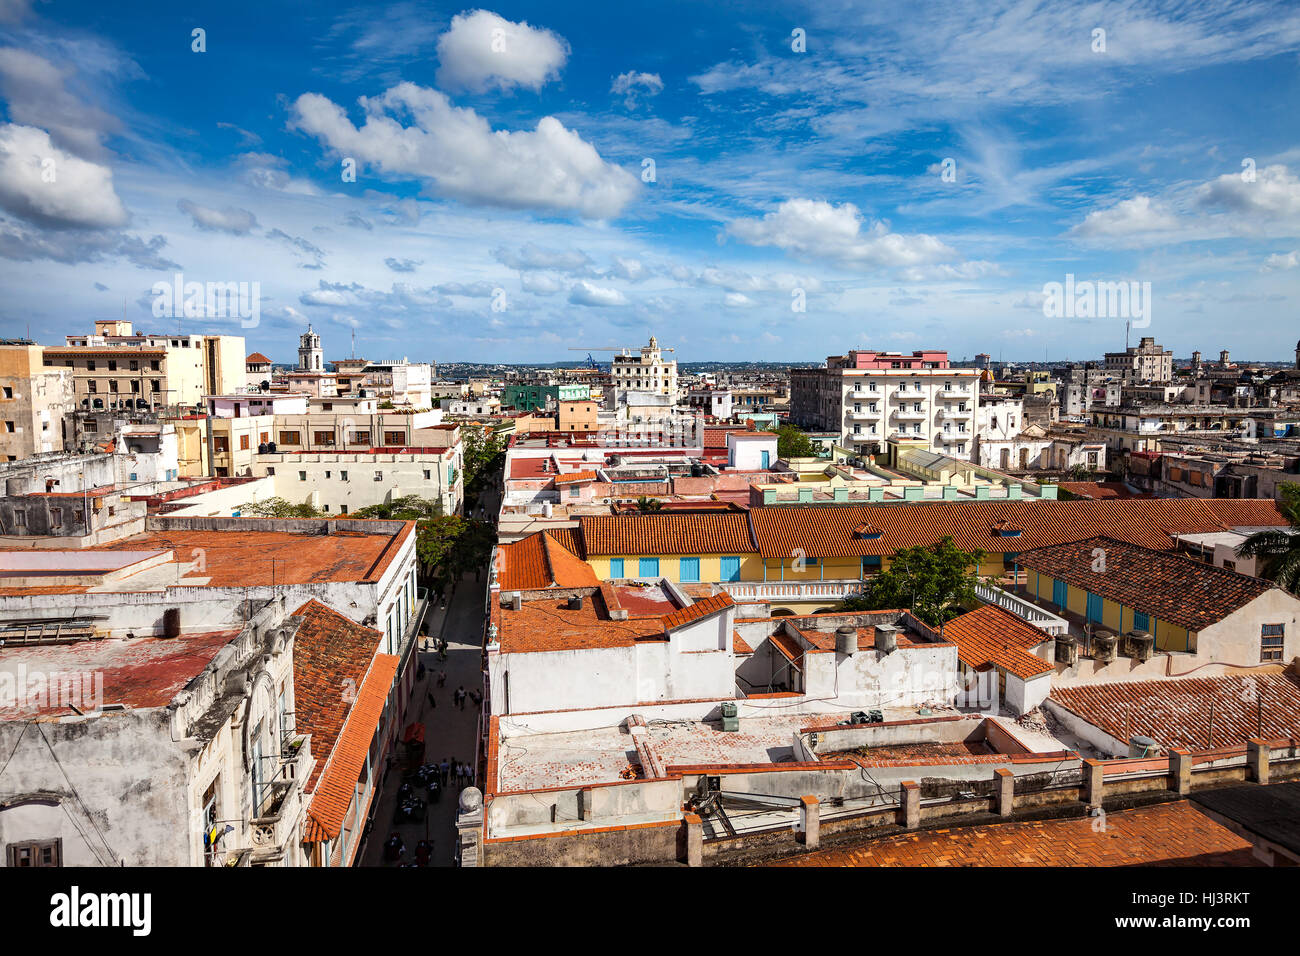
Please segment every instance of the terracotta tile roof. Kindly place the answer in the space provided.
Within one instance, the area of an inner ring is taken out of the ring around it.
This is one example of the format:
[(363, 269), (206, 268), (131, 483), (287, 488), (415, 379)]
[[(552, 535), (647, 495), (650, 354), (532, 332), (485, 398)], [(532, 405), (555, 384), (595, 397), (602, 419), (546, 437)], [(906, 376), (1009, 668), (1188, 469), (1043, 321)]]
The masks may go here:
[[(560, 537), (550, 530), (532, 534), (516, 542), (500, 546), (498, 553), (498, 580), (502, 590), (535, 590), (555, 587), (568, 588), (598, 586), (599, 582), (591, 566), (559, 542)], [(573, 535), (563, 535), (572, 543)]]
[(733, 630), (733, 650), (735, 654), (753, 654), (753, 649), (738, 631)]
[(801, 667), (804, 652), (804, 648), (793, 638), (786, 634), (783, 629), (779, 629), (769, 636), (769, 641), (775, 648), (793, 664)]
[(825, 867), (946, 866), (1081, 866), (1086, 867), (1148, 865), (1256, 866), (1249, 843), (1206, 817), (1186, 801), (1122, 811), (1108, 811), (1104, 829), (1086, 817), (993, 824), (970, 827), (955, 826), (876, 839), (855, 839), (829, 848), (789, 855), (769, 865)]
[(1149, 493), (1133, 491), (1122, 482), (1059, 482), (1057, 487), (1081, 498), (1101, 500), (1128, 500), (1135, 499), (1150, 500), (1158, 497)]
[(317, 758), (316, 768), (304, 789), (311, 791), (335, 746), (347, 715), (346, 700), (362, 683), (383, 640), (382, 632), (356, 623), (323, 603), (313, 599), (297, 609), (294, 614), (303, 618), (294, 640), (294, 680), (296, 728), (298, 732), (312, 734), (312, 749)]
[(1032, 653), (1032, 648), (1052, 639), (1047, 633), (1034, 627), (1014, 614), (994, 605), (986, 605), (946, 623), (943, 630), (944, 637), (957, 642), (959, 660), (968, 667), (982, 669), (990, 665), (1022, 679), (1028, 679), (1052, 671), (1053, 667), (1045, 660)]
[(586, 597), (582, 608), (569, 608), (567, 600), (547, 599), (523, 602), (519, 611), (499, 607), (495, 602), (491, 610), (491, 621), (497, 625), (501, 653), (530, 653), (631, 647), (641, 640), (664, 640), (662, 618), (654, 617), (610, 620), (602, 593), (596, 592)]
[(1239, 745), (1253, 737), (1275, 738), (1300, 736), (1300, 680), (1290, 674), (1241, 674), (1202, 678), (1173, 678), (1099, 683), (1053, 688), (1050, 699), (1122, 742), (1134, 735), (1149, 736), (1165, 747), (1209, 748)]
[(255, 352), (247, 356), (246, 360), (246, 364), (270, 364), (273, 362), (270, 358), (259, 352)]
[(318, 842), (323, 839), (337, 839), (348, 810), (354, 800), (357, 783), (384, 711), (400, 659), (394, 655), (379, 654), (375, 656), (371, 667), (357, 693), (324, 772), (320, 776), (307, 811), (307, 819), (304, 829), (304, 842)]
[(593, 470), (585, 470), (574, 472), (561, 474), (556, 476), (554, 480), (554, 485), (559, 485), (598, 480), (598, 474)]
[(690, 515), (670, 514), (650, 515), (582, 516), (579, 520), (586, 555), (666, 555), (739, 554), (754, 553), (756, 549), (751, 539), (747, 514), (725, 512), (724, 514)]
[[(1156, 549), (1169, 549), (1172, 534), (1208, 532), (1243, 526), (1282, 526), (1286, 524), (1272, 500), (1161, 499), (1118, 501), (1069, 501), (1037, 500), (844, 506), (811, 508), (785, 507), (754, 508), (750, 512), (757, 549), (764, 557), (787, 558), (798, 548), (811, 557), (888, 555), (901, 548), (935, 543), (949, 535), (962, 550), (980, 549), (990, 553), (1026, 550), (1103, 535)], [(867, 522), (884, 531), (880, 538), (854, 538), (854, 529)], [(1011, 538), (992, 533), (999, 520), (1024, 529), (1021, 535)], [(600, 519), (607, 522), (627, 519), (617, 517)]]
[[(1018, 565), (1042, 572), (1106, 598), (1190, 630), (1199, 631), (1219, 621), (1274, 588), (1271, 582), (1201, 562), (1177, 553), (1141, 548), (1103, 536), (1020, 553)], [(1099, 550), (1104, 553), (1105, 571), (1094, 570)]]
[(684, 626), (716, 613), (735, 606), (735, 602), (727, 592), (721, 592), (707, 598), (700, 600), (667, 615), (662, 618), (664, 631), (668, 632)]

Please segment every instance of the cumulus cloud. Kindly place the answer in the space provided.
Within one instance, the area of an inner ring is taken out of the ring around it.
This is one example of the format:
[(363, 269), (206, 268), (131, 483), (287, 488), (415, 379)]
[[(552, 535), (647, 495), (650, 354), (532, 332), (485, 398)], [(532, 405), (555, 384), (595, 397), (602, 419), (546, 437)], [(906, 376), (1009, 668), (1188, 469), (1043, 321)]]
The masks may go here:
[(537, 295), (553, 295), (562, 291), (564, 287), (563, 281), (557, 277), (543, 272), (527, 271), (520, 274), (520, 284), (524, 291)]
[(1145, 195), (1140, 195), (1130, 199), (1124, 200), (1106, 209), (1095, 210), (1087, 215), (1084, 221), (1071, 229), (1071, 234), (1086, 238), (1126, 237), (1135, 235), (1164, 232), (1176, 229), (1178, 225), (1177, 217), (1162, 204)]
[(624, 96), (624, 105), (631, 110), (637, 106), (639, 96), (650, 97), (658, 95), (665, 88), (660, 75), (643, 72), (629, 71), (615, 77), (611, 86), (611, 93)]
[(57, 147), (46, 131), (28, 126), (5, 124), (0, 127), (0, 209), (38, 225), (50, 228), (108, 228), (124, 225), (129, 216), (114, 189), (112, 172), (105, 166), (79, 158)]
[(493, 250), (492, 254), (497, 261), (510, 268), (521, 271), (534, 270), (553, 270), (575, 275), (590, 275), (593, 262), (584, 252), (575, 249), (563, 250), (545, 248), (529, 241), (517, 250), (510, 250), (503, 247)]
[(491, 282), (479, 281), (472, 283), (463, 283), (455, 282), (442, 284), (434, 287), (435, 290), (443, 295), (479, 298), (491, 298), (496, 288)]
[(643, 263), (639, 260), (627, 257), (615, 256), (609, 273), (629, 281), (637, 281), (643, 279), (647, 276), (647, 270)]
[(1196, 199), (1198, 207), (1209, 209), (1221, 209), (1249, 220), (1300, 220), (1300, 180), (1283, 165), (1273, 165), (1257, 171), (1253, 181), (1246, 181), (1240, 173), (1226, 174), (1198, 188)]
[[(597, 220), (615, 216), (636, 196), (640, 182), (631, 173), (602, 159), (596, 149), (552, 116), (542, 117), (533, 131), (493, 131), (487, 121), (470, 108), (454, 107), (442, 92), (403, 82), (376, 98), (362, 97), (359, 101), (367, 117), (360, 128), (353, 125), (342, 108), (321, 94), (305, 93), (294, 104), (292, 124), (314, 136), (339, 155), (353, 158), (387, 176), (419, 179), (430, 192), (474, 204), (569, 212)], [(397, 117), (410, 115), (410, 125), (404, 125)]]
[(384, 259), (385, 265), (393, 271), (406, 273), (413, 272), (417, 266), (421, 264), (420, 260), (406, 259), (401, 259), (390, 257)]
[(70, 72), (29, 51), (4, 47), (0, 52), (0, 94), (7, 103), (9, 119), (15, 123), (36, 126), (48, 131), (54, 142), (76, 154), (90, 158), (101, 158), (104, 152), (102, 142), (104, 137), (120, 130), (119, 120), (100, 109), (87, 104), (67, 90), (65, 84)]
[(626, 297), (617, 289), (597, 286), (585, 280), (581, 280), (570, 289), (569, 303), (597, 307), (623, 306), (628, 304)]
[(1266, 259), (1262, 271), (1290, 270), (1300, 267), (1300, 250), (1294, 250), (1285, 254), (1273, 254)]
[(281, 242), (289, 247), (300, 258), (300, 267), (310, 269), (321, 269), (324, 264), (324, 252), (318, 247), (306, 239), (290, 235), (277, 228), (266, 233), (267, 237)]
[(183, 198), (177, 201), (178, 210), (191, 217), (195, 227), (202, 230), (221, 232), (237, 235), (246, 235), (259, 224), (253, 212), (236, 207), (230, 207), (220, 210), (198, 204)]
[(724, 303), (727, 307), (740, 308), (751, 307), (756, 304), (752, 299), (742, 293), (733, 292), (725, 294)]
[(935, 237), (924, 234), (906, 235), (892, 232), (886, 223), (879, 221), (865, 221), (855, 204), (847, 203), (837, 206), (821, 200), (790, 199), (760, 219), (740, 219), (729, 222), (726, 232), (748, 245), (776, 247), (802, 258), (828, 260), (840, 265), (857, 268), (888, 267), (906, 267), (957, 258), (957, 253)]
[(548, 81), (558, 76), (570, 52), (568, 42), (548, 29), (532, 27), (526, 22), (511, 22), (490, 11), (475, 10), (453, 16), (450, 27), (438, 40), (437, 51), (440, 65), (437, 75), (439, 84), (447, 88), (481, 93), (494, 88), (505, 91), (517, 86), (538, 90)]

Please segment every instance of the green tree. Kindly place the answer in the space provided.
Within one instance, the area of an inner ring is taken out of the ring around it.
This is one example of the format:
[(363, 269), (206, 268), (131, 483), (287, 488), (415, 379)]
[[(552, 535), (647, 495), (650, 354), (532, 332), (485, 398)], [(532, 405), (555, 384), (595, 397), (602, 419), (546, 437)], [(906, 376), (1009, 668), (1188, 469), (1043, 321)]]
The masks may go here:
[(416, 495), (408, 495), (383, 503), (366, 507), (358, 510), (352, 516), (358, 518), (394, 520), (420, 520), (444, 515), (444, 507), (441, 499), (426, 499)]
[(503, 471), (507, 441), (504, 435), (479, 427), (462, 427), (464, 489), (467, 509), (473, 506)]
[(638, 513), (643, 514), (657, 513), (663, 510), (663, 502), (656, 498), (649, 498), (644, 495), (640, 495), (636, 502)]
[(451, 584), (467, 572), (481, 570), (488, 561), (496, 541), (496, 533), (491, 523), (469, 519), (456, 515), (441, 515), (420, 520), (417, 526), (416, 552), (424, 574), (440, 592), (446, 593)]
[(272, 518), (312, 518), (329, 517), (325, 513), (314, 508), (307, 504), (294, 504), (281, 497), (273, 497), (261, 501), (247, 502), (240, 505), (239, 509), (241, 516)]
[(910, 608), (917, 618), (935, 627), (961, 613), (960, 605), (975, 600), (974, 588), (979, 582), (977, 571), (984, 552), (978, 550), (967, 552), (956, 547), (951, 537), (929, 546), (918, 546), (897, 551), (892, 555), (888, 569), (870, 580), (863, 594), (847, 598), (838, 609), (850, 611)]
[(780, 426), (776, 432), (778, 439), (777, 456), (784, 459), (817, 457), (817, 453), (813, 444), (806, 434), (793, 425), (788, 423)]
[(1273, 581), (1281, 587), (1294, 594), (1300, 594), (1300, 484), (1288, 482), (1279, 486), (1282, 498), (1278, 505), (1279, 510), (1290, 526), (1288, 530), (1268, 529), (1252, 533), (1235, 551), (1240, 556), (1258, 559), (1261, 576)]

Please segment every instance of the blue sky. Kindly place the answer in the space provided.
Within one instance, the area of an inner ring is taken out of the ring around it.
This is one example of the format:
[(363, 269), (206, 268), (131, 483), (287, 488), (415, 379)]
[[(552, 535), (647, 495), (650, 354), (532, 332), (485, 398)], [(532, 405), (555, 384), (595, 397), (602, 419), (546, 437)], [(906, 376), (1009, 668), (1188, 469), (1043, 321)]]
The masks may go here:
[[(851, 347), (946, 348), (957, 358), (984, 351), (1010, 359), (1087, 358), (1124, 344), (1123, 318), (1046, 318), (1042, 287), (1064, 279), (1151, 282), (1151, 334), (1179, 355), (1230, 348), (1238, 357), (1288, 359), (1300, 332), (1300, 8), (1290, 3), (553, 3), (340, 5), (325, 2), (119, 5), (0, 0), (0, 335), (53, 343), (101, 318), (127, 316), (140, 328), (243, 333), (250, 347), (289, 362), (307, 321), (322, 332), (328, 359), (346, 356), (352, 330), (365, 357), (518, 362), (576, 359), (567, 348), (640, 344), (652, 331), (682, 359), (816, 360)], [(151, 288), (181, 272), (187, 281), (260, 283), (260, 324), (245, 329), (238, 318), (155, 318)]]

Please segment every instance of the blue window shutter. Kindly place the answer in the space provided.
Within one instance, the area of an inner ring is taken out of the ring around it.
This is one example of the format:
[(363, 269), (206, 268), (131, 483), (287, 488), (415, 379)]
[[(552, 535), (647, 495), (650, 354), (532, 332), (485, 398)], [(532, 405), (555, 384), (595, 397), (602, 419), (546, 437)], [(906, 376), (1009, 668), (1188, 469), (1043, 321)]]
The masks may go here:
[(720, 558), (720, 580), (724, 582), (734, 582), (740, 580), (740, 568), (741, 560), (739, 556), (725, 556)]
[(679, 580), (683, 583), (698, 583), (700, 579), (700, 559), (697, 557), (682, 557), (679, 562)]
[(1052, 598), (1054, 603), (1061, 607), (1065, 607), (1067, 602), (1068, 594), (1067, 585), (1065, 581), (1058, 579), (1053, 579)]
[(1102, 622), (1103, 616), (1103, 600), (1100, 595), (1089, 593), (1087, 597), (1087, 618), (1092, 621), (1098, 622)]
[(618, 579), (624, 577), (624, 558), (611, 558), (609, 574), (610, 579)]
[(659, 558), (639, 558), (639, 577), (659, 577)]
[(1133, 629), (1136, 631), (1149, 631), (1149, 616), (1145, 613), (1139, 612), (1135, 610), (1133, 613)]

